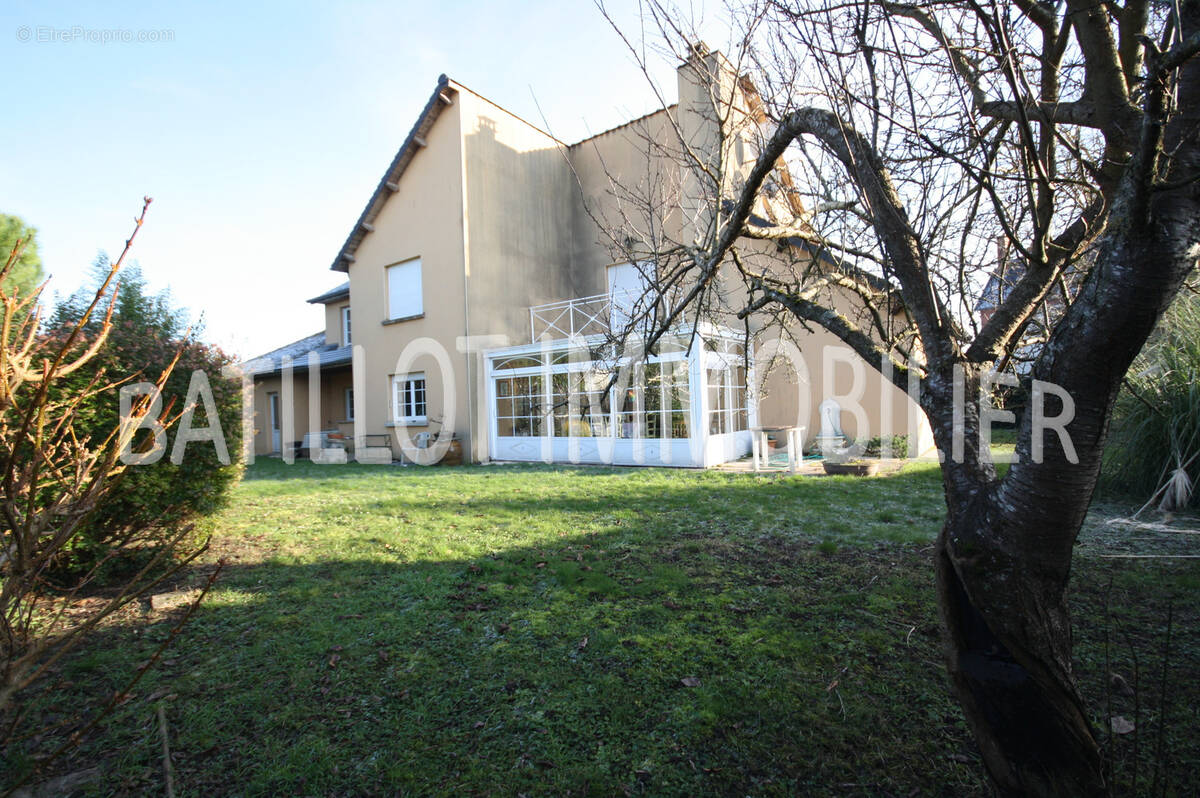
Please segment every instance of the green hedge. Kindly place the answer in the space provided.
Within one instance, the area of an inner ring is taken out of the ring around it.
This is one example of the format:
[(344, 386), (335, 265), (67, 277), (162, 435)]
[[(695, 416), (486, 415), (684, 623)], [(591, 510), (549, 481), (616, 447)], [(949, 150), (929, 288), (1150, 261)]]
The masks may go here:
[[(109, 337), (94, 360), (62, 383), (62, 398), (67, 398), (95, 378), (112, 385), (84, 402), (77, 430), (90, 435), (94, 445), (104, 440), (119, 422), (119, 384), (156, 381), (178, 352), (179, 360), (163, 388), (163, 406), (172, 418), (182, 411), (193, 371), (204, 370), (211, 386), (216, 412), (231, 462), (223, 465), (212, 442), (189, 442), (179, 466), (169, 461), (178, 430), (176, 425), (167, 430), (168, 451), (153, 465), (128, 466), (111, 496), (91, 514), (71, 544), (66, 567), (88, 568), (109, 552), (111, 545), (136, 529), (153, 529), (159, 541), (168, 539), (182, 527), (223, 507), (230, 489), (241, 475), (241, 381), (222, 377), (222, 369), (235, 361), (218, 348), (198, 341), (196, 333), (188, 330), (186, 312), (174, 307), (166, 294), (151, 295), (138, 269), (123, 269)], [(47, 326), (47, 335), (64, 335), (80, 316), (94, 292), (85, 289), (58, 304)], [(199, 402), (192, 421), (193, 429), (211, 424)], [(132, 448), (137, 451), (148, 445), (153, 437), (148, 430), (139, 432)], [(87, 328), (91, 336), (97, 334), (99, 322), (94, 320)], [(103, 260), (96, 269), (108, 271)]]

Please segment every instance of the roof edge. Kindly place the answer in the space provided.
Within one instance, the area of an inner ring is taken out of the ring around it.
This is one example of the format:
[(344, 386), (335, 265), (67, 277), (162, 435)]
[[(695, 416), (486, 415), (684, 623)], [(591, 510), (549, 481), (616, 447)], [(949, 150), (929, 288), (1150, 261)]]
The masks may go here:
[(622, 130), (637, 124), (644, 122), (661, 113), (668, 113), (678, 108), (678, 101), (646, 113), (617, 125), (588, 136), (567, 146), (569, 150), (594, 141), (599, 138)]
[(441, 99), (449, 87), (450, 80), (446, 74), (441, 74), (434, 90), (421, 113), (381, 179), (330, 268), (334, 271), (347, 272), (355, 252), (368, 230), (369, 225), (380, 212), (392, 192), (388, 184), (395, 185), (407, 167), (417, 149), (421, 146), (417, 142), (423, 131), (427, 131), (440, 114), (444, 104)]
[(260, 355), (246, 359), (241, 363), (246, 363), (270, 357), (284, 350), (297, 345), (314, 338), (325, 335), (325, 330), (318, 331), (282, 345)]
[(550, 132), (529, 121), (516, 113), (485, 96), (457, 80), (450, 79), (450, 83), (456, 88), (468, 92), (478, 99), (490, 105), (564, 148), (569, 148), (571, 145), (561, 140)]
[(349, 297), (350, 290), (349, 281), (317, 296), (305, 301), (309, 304), (326, 304)]

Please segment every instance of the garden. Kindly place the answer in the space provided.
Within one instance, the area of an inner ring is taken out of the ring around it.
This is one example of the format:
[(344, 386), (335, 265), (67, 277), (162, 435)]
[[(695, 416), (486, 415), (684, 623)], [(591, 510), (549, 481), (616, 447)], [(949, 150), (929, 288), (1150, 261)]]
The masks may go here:
[[(774, 477), (679, 470), (506, 466), (448, 468), (294, 465), (259, 459), (211, 523), (212, 548), (153, 597), (127, 606), (95, 631), (93, 640), (54, 668), (58, 685), (35, 708), (44, 730), (8, 753), (6, 783), (26, 773), (35, 753), (51, 749), (87, 722), (78, 709), (115, 695), (117, 708), (53, 764), (52, 773), (85, 794), (162, 794), (169, 776), (178, 795), (601, 795), (990, 794), (984, 771), (945, 677), (933, 591), (932, 544), (944, 513), (938, 465), (916, 463), (889, 477)], [(1136, 543), (1105, 520), (1119, 508), (1100, 506), (1084, 528), (1073, 578), (1076, 668), (1119, 784), (1186, 793), (1200, 760), (1200, 622), (1193, 599), (1200, 577), (1196, 560), (1134, 557)], [(199, 608), (143, 678), (130, 688), (129, 676), (158, 652), (220, 561), (225, 564)]]

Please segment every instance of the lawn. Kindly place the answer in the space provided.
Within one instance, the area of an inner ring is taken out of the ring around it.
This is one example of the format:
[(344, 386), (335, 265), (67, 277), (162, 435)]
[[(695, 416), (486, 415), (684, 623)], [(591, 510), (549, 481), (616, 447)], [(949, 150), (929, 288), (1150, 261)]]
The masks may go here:
[[(57, 771), (99, 768), (88, 794), (164, 794), (157, 706), (164, 706), (179, 795), (986, 795), (981, 764), (944, 680), (932, 594), (931, 544), (944, 512), (937, 466), (917, 465), (886, 478), (782, 478), (717, 472), (501, 466), (436, 469), (260, 463), (250, 468), (230, 508), (217, 519), (212, 551), (189, 581), (197, 585), (219, 557), (228, 563), (211, 593), (160, 664)], [(1195, 791), (1200, 759), (1200, 622), (1194, 597), (1200, 578), (1197, 560), (1114, 560), (1099, 557), (1113, 548), (1112, 528), (1095, 522), (1084, 535), (1075, 571), (1078, 672), (1099, 725), (1115, 713), (1134, 721), (1138, 730), (1111, 743), (1117, 777), (1149, 785), (1161, 760), (1172, 791)], [(58, 673), (65, 681), (41, 710), (46, 721), (68, 721), (82, 696), (111, 695), (165, 638), (180, 613), (137, 605), (115, 621)], [(1136, 700), (1107, 689), (1106, 662), (1140, 690)], [(1173, 613), (1165, 690), (1161, 678), (1168, 603)], [(20, 774), (28, 761), (15, 755), (5, 770)], [(44, 748), (55, 741), (52, 733), (29, 743)]]

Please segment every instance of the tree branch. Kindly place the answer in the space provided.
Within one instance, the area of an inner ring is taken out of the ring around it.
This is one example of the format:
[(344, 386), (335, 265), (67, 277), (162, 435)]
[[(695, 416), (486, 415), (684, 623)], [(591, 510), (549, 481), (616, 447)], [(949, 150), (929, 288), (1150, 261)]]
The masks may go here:
[(796, 239), (810, 244), (874, 262), (879, 264), (880, 260), (876, 254), (857, 248), (831, 241), (816, 233), (808, 225), (800, 224), (774, 225), (762, 225), (748, 224), (741, 233), (745, 237), (758, 240), (779, 240)]
[(852, 349), (867, 362), (879, 369), (885, 361), (891, 364), (891, 382), (904, 391), (908, 391), (910, 370), (907, 365), (897, 361), (868, 335), (837, 311), (790, 293), (783, 292), (760, 283), (753, 287), (761, 293), (760, 297), (738, 313), (738, 318), (743, 319), (769, 304), (779, 304), (799, 319), (813, 322), (832, 334)]
[(1049, 249), (1052, 259), (1042, 264), (1028, 264), (1025, 272), (973, 341), (966, 354), (968, 361), (982, 363), (994, 361), (1007, 350), (1011, 342), (1036, 311), (1065, 267), (1084, 244), (1098, 233), (1098, 222), (1105, 209), (1104, 197), (1097, 197), (1074, 222), (1053, 241)]
[(1200, 31), (1192, 34), (1187, 38), (1163, 54), (1157, 65), (1160, 72), (1168, 72), (1178, 68), (1200, 52)]
[(1092, 0), (1068, 0), (1067, 9), (1077, 41), (1084, 58), (1084, 82), (1082, 99), (1094, 105), (1103, 133), (1114, 144), (1121, 135), (1115, 115), (1107, 116), (1109, 111), (1116, 111), (1130, 106), (1130, 97), (1121, 60), (1105, 6)]
[(1149, 0), (1127, 0), (1119, 14), (1118, 33), (1118, 50), (1127, 86), (1133, 87), (1141, 77), (1144, 62), (1142, 54), (1142, 44), (1141, 39), (1145, 34), (1149, 16)]
[(792, 140), (806, 134), (814, 136), (841, 162), (862, 195), (868, 216), (888, 258), (888, 263), (900, 284), (900, 293), (920, 331), (927, 358), (947, 364), (953, 359), (954, 346), (949, 335), (952, 324), (949, 314), (934, 293), (925, 264), (919, 239), (909, 220), (886, 166), (867, 141), (833, 112), (816, 108), (803, 108), (792, 112), (782, 119), (767, 149), (760, 158), (760, 166), (765, 158), (777, 159)]
[(1023, 113), (1033, 121), (1044, 123), (1058, 123), (1100, 130), (1116, 145), (1126, 149), (1132, 146), (1137, 139), (1140, 120), (1140, 111), (1130, 103), (1101, 110), (1095, 101), (1085, 100), (1057, 103), (1047, 103), (1031, 100), (1021, 103), (1005, 100), (986, 101), (978, 108), (983, 116), (1011, 121), (1020, 121)]

